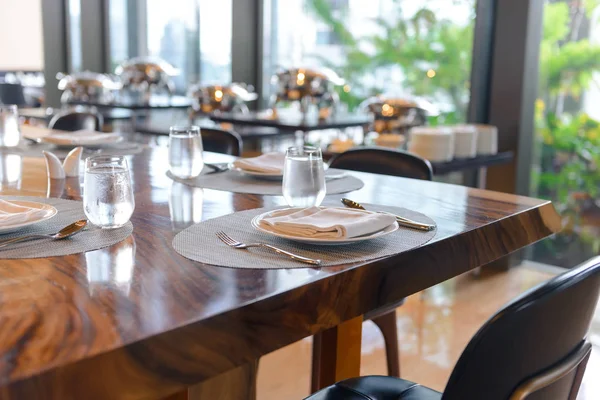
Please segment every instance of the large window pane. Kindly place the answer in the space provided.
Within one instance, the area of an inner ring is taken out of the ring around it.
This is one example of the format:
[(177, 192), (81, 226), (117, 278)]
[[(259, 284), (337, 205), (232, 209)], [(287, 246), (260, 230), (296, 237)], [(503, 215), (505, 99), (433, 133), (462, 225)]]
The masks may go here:
[(340, 89), (340, 96), (351, 110), (363, 100), (373, 94), (388, 92), (403, 93), (426, 96), (444, 110), (446, 123), (465, 120), (468, 106), (475, 0), (283, 0), (271, 0), (268, 4), (265, 41), (264, 80), (268, 82), (271, 75), (280, 67), (305, 66), (324, 66), (332, 68), (348, 81), (348, 85)]
[(129, 58), (128, 27), (128, 0), (109, 0), (109, 21), (110, 43), (110, 54), (111, 72), (121, 63)]
[(598, 104), (600, 98), (600, 2), (596, 0), (577, 1), (565, 0), (554, 0), (546, 2), (544, 10), (543, 38), (541, 43), (539, 91), (535, 114), (536, 130), (535, 165), (532, 172), (532, 195), (552, 200), (563, 217), (564, 229), (561, 233), (536, 245), (533, 251), (534, 260), (551, 264), (569, 267), (600, 253), (600, 108)]
[(167, 61), (180, 70), (180, 75), (174, 78), (177, 92), (184, 93), (190, 84), (198, 81), (199, 63), (199, 16), (197, 0), (178, 0), (174, 1), (154, 0), (147, 0), (147, 27), (148, 55), (159, 57)]
[(202, 83), (221, 84), (231, 83), (231, 53), (232, 31), (232, 0), (222, 0), (218, 1), (210, 0), (200, 0), (200, 39), (201, 61), (201, 71), (200, 76)]
[(80, 0), (68, 0), (68, 23), (67, 27), (69, 51), (69, 66), (70, 72), (82, 71), (82, 60), (81, 37), (81, 7)]

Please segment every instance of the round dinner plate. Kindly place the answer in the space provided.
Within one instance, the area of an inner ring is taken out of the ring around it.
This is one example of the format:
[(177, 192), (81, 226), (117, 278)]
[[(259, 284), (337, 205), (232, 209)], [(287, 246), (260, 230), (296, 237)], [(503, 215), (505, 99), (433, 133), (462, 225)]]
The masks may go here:
[(67, 147), (80, 146), (98, 148), (114, 146), (124, 140), (123, 136), (107, 133), (105, 138), (102, 140), (88, 140), (84, 137), (75, 137), (70, 141), (66, 135), (61, 135), (59, 138), (58, 135), (50, 135), (39, 138), (40, 142), (54, 145), (58, 147)]
[(46, 211), (46, 213), (38, 218), (37, 219), (15, 224), (8, 225), (4, 225), (0, 226), (0, 234), (12, 232), (22, 228), (42, 222), (48, 220), (53, 217), (57, 214), (57, 209), (50, 205), (42, 203), (26, 201), (11, 201), (11, 203), (22, 206), (33, 208), (37, 208)]
[(282, 180), (284, 176), (280, 173), (267, 173), (247, 170), (234, 166), (230, 169), (241, 173), (248, 176), (260, 179), (273, 180)]
[(287, 235), (275, 231), (267, 227), (260, 225), (260, 221), (275, 211), (281, 211), (286, 209), (278, 209), (269, 211), (254, 217), (251, 222), (252, 227), (261, 232), (281, 238), (302, 243), (314, 245), (342, 245), (351, 244), (364, 241), (382, 237), (392, 233), (399, 229), (397, 222), (395, 222), (382, 230), (371, 234), (352, 238), (332, 239), (324, 239), (322, 238), (316, 239)]
[[(245, 170), (236, 166), (232, 166), (231, 170), (239, 172), (245, 175), (259, 179), (270, 180), (282, 180), (284, 175), (277, 173), (265, 173), (253, 171)], [(347, 176), (347, 173), (342, 171), (334, 172), (327, 173), (328, 169), (328, 165), (324, 163), (324, 168), (326, 172), (325, 178), (328, 180), (339, 179)]]

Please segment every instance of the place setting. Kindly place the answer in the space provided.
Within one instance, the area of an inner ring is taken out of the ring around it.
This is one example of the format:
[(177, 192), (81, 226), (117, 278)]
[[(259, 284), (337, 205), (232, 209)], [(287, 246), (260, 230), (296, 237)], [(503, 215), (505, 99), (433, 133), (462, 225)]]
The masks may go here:
[[(120, 242), (129, 236), (133, 230), (133, 225), (129, 220), (133, 212), (135, 205), (127, 160), (121, 156), (103, 156), (87, 157), (85, 165), (83, 201), (70, 200), (54, 197), (44, 198), (25, 196), (1, 196), (0, 201), (0, 259), (42, 258), (82, 253), (107, 247)], [(68, 179), (63, 175), (62, 179), (51, 179), (49, 174), (49, 181), (58, 181)]]
[[(324, 204), (326, 180), (323, 169), (315, 166), (310, 159), (320, 156), (317, 148), (289, 148), (285, 158), (284, 174), (281, 183), (283, 196), (289, 207), (261, 208), (242, 211), (198, 223), (183, 230), (176, 235), (172, 243), (174, 249), (182, 256), (202, 263), (225, 267), (249, 269), (277, 269), (333, 266), (370, 260), (403, 252), (422, 245), (433, 238), (436, 232), (435, 222), (424, 214), (399, 207), (370, 204), (361, 204), (348, 198), (340, 198), (339, 203), (331, 200)], [(268, 155), (261, 160), (262, 165), (279, 165), (275, 155)]]
[[(323, 161), (321, 149), (308, 146), (292, 147), (285, 152), (273, 152), (250, 158), (241, 158), (229, 163), (204, 163), (202, 155), (203, 148), (200, 127), (172, 127), (170, 132), (169, 147), (169, 161), (170, 169), (167, 174), (173, 180), (189, 186), (240, 193), (263, 195), (285, 195), (286, 185), (291, 190), (304, 190), (303, 185), (313, 185), (323, 180), (323, 195), (346, 193), (363, 188), (364, 183), (347, 171), (329, 168)], [(294, 178), (303, 170), (310, 170), (316, 179), (309, 182), (302, 182)], [(291, 179), (286, 182), (286, 176)]]

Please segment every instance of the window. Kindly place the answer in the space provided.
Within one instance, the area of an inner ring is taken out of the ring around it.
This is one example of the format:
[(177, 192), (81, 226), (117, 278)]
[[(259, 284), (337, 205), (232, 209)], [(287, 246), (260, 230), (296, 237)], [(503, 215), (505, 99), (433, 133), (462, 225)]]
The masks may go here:
[[(271, 76), (278, 68), (298, 66), (314, 67), (325, 66), (333, 69), (348, 82), (347, 92), (340, 88), (340, 98), (351, 110), (370, 95), (386, 92), (406, 93), (428, 97), (444, 112), (444, 123), (465, 121), (468, 104), (473, 31), (475, 16), (475, 0), (372, 0), (271, 0), (266, 3), (268, 8), (265, 12), (266, 25), (270, 31), (265, 34), (265, 52), (263, 82), (269, 82)], [(267, 94), (269, 87), (263, 89)]]
[(109, 0), (109, 18), (110, 50), (110, 57), (111, 73), (120, 64), (130, 58), (129, 46), (128, 39), (129, 41), (128, 22), (128, 9), (128, 0)]
[(159, 57), (170, 63), (180, 71), (179, 75), (174, 78), (177, 93), (185, 93), (189, 85), (198, 81), (199, 63), (199, 21), (198, 4), (196, 0), (179, 0), (175, 1), (153, 0), (147, 0), (147, 43), (148, 55)]
[(200, 0), (200, 55), (201, 65), (200, 78), (202, 83), (211, 84), (224, 84), (231, 83), (232, 75), (231, 63), (232, 59), (231, 53), (232, 33), (232, 0)]
[(73, 72), (82, 71), (82, 59), (81, 36), (81, 5), (80, 0), (68, 0), (67, 21), (68, 42), (69, 66), (69, 71)]
[(598, 103), (600, 96), (600, 6), (598, 2), (581, 2), (562, 0), (547, 1), (544, 7), (543, 34), (540, 51), (540, 73), (539, 90), (535, 116), (536, 136), (531, 195), (551, 200), (563, 218), (564, 228), (561, 233), (534, 246), (532, 256), (535, 261), (566, 267), (570, 267), (600, 253), (600, 110)]

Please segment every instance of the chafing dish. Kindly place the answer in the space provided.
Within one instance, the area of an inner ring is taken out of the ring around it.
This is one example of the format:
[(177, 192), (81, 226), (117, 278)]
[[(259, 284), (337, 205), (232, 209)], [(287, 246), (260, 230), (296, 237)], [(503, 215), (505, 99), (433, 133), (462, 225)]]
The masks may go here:
[(434, 106), (426, 100), (418, 97), (408, 96), (378, 95), (368, 99), (359, 105), (359, 109), (364, 112), (368, 112), (374, 115), (373, 130), (379, 134), (390, 133), (405, 134), (409, 128), (426, 124), (428, 115), (436, 115), (438, 112), (435, 106)]
[(137, 57), (124, 62), (116, 68), (115, 73), (119, 76), (122, 86), (124, 94), (134, 97), (141, 96), (141, 100), (148, 101), (152, 93), (173, 95), (175, 88), (172, 78), (179, 74), (179, 70), (175, 68), (170, 64), (162, 59), (151, 57)]
[(299, 101), (301, 112), (306, 116), (309, 106), (312, 104), (316, 105), (319, 112), (319, 118), (326, 118), (333, 114), (339, 101), (339, 97), (335, 90), (335, 86), (344, 84), (344, 80), (337, 75), (334, 71), (326, 68), (322, 68), (318, 70), (305, 68), (290, 68), (282, 71), (272, 76), (271, 82), (274, 88), (271, 103), (271, 108), (275, 114), (277, 106), (282, 102), (292, 102)]
[(227, 85), (206, 85), (198, 84), (191, 87), (188, 92), (188, 97), (193, 100), (191, 113), (192, 115), (205, 114), (216, 112), (240, 112), (244, 113), (248, 112), (247, 102), (256, 100), (258, 96), (253, 90), (252, 86), (240, 83), (234, 83)]
[(63, 91), (60, 101), (64, 104), (72, 102), (90, 102), (109, 103), (114, 100), (116, 92), (121, 88), (121, 84), (115, 80), (109, 75), (87, 71), (69, 74), (59, 73), (55, 76), (59, 80), (58, 85), (58, 89)]

